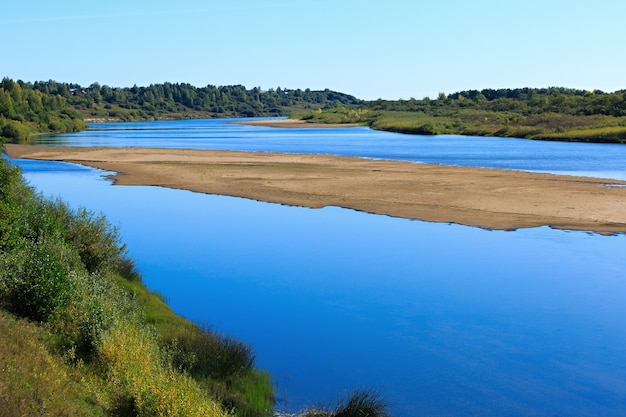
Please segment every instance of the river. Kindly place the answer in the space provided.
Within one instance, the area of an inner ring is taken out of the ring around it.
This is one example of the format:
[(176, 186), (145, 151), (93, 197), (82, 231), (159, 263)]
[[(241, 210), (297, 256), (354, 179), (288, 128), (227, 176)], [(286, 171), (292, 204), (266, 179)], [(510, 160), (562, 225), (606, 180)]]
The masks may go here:
[[(362, 387), (379, 389), (396, 416), (622, 416), (626, 411), (626, 262), (626, 237), (554, 230), (544, 227), (507, 232), (378, 216), (332, 207), (314, 210), (154, 187), (113, 187), (103, 172), (71, 164), (17, 160), (31, 184), (47, 195), (60, 196), (74, 206), (84, 206), (103, 213), (118, 226), (150, 289), (162, 292), (176, 312), (198, 323), (209, 324), (254, 346), (258, 367), (269, 370), (275, 378), (280, 410), (297, 411), (310, 404), (328, 404), (349, 390)], [(449, 137), (417, 137), (360, 129), (271, 129), (209, 121), (96, 124), (88, 132), (44, 138), (44, 142), (85, 146), (193, 147), (197, 148), (326, 153), (376, 158), (578, 174), (625, 179), (626, 146), (549, 143), (510, 139)]]

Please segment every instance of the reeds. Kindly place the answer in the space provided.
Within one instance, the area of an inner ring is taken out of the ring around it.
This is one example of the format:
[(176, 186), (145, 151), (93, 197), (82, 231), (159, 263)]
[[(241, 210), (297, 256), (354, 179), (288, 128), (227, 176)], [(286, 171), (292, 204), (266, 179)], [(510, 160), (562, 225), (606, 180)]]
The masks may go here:
[(334, 408), (325, 408), (323, 407), (311, 408), (302, 413), (300, 417), (389, 417), (390, 415), (387, 410), (388, 406), (376, 390), (361, 389), (348, 393), (345, 400), (340, 400)]

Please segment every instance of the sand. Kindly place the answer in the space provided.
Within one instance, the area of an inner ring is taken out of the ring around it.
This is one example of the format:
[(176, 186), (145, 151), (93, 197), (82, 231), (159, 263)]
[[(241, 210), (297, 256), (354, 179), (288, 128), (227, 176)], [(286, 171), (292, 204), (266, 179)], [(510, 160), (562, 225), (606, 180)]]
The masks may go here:
[(119, 173), (113, 177), (118, 185), (148, 185), (190, 190), (203, 193), (242, 197), (262, 201), (314, 208), (336, 206), (391, 216), (435, 222), (454, 223), (491, 229), (510, 230), (548, 225), (554, 228), (595, 232), (605, 234), (626, 233), (626, 181), (620, 181), (502, 170), (445, 166), (317, 155), (166, 149), (51, 147), (6, 144), (5, 149), (9, 157), (73, 162)]

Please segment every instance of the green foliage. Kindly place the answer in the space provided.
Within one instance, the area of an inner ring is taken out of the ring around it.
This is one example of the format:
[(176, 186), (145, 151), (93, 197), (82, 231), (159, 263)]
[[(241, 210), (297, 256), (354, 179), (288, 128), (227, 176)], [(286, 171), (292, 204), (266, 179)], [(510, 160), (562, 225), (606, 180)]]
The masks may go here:
[(31, 189), (27, 187), (21, 176), (19, 168), (9, 165), (3, 158), (0, 164), (0, 243), (11, 227), (7, 224), (7, 220), (11, 217), (16, 207), (26, 203), (32, 198), (33, 193)]
[(255, 417), (272, 416), (275, 399), (270, 373), (263, 371), (251, 370), (237, 376), (232, 382), (227, 392), (229, 396), (224, 396), (224, 403), (227, 408), (234, 410), (236, 415), (242, 417)]
[(298, 109), (330, 108), (342, 105), (354, 105), (362, 102), (352, 96), (329, 90), (316, 91), (295, 89), (271, 89), (264, 91), (257, 87), (248, 90), (242, 85), (218, 86), (209, 85), (200, 88), (184, 83), (171, 83), (155, 84), (145, 87), (115, 88), (95, 83), (86, 88), (76, 84), (68, 84), (49, 81), (35, 83), (32, 88), (46, 95), (60, 97), (88, 118), (97, 118), (127, 121), (173, 118), (177, 119), (194, 118), (281, 116)]
[(340, 124), (345, 123), (369, 125), (375, 120), (378, 114), (367, 109), (350, 106), (338, 106), (340, 107), (331, 108), (324, 111), (320, 108), (305, 112), (295, 112), (291, 117), (315, 123), (330, 124)]
[(444, 132), (440, 124), (447, 122), (447, 120), (431, 116), (424, 113), (393, 112), (389, 112), (382, 115), (371, 124), (371, 127), (375, 129), (404, 133), (426, 135), (436, 135)]
[(593, 127), (565, 130), (560, 130), (556, 128), (554, 132), (540, 133), (535, 135), (531, 138), (541, 140), (577, 141), (584, 142), (593, 142), (600, 143), (604, 142), (611, 143), (626, 143), (626, 127), (622, 126), (604, 126), (602, 127)]
[(60, 349), (66, 351), (72, 351), (76, 358), (90, 360), (102, 339), (102, 335), (117, 323), (124, 322), (143, 323), (144, 315), (140, 304), (118, 285), (114, 276), (107, 276), (100, 273), (90, 274), (78, 274), (75, 281), (76, 285), (74, 295), (66, 307), (49, 322), (49, 327), (60, 336), (57, 342)]
[(348, 395), (348, 399), (344, 402), (340, 403), (333, 415), (333, 417), (355, 417), (359, 416), (382, 417), (388, 416), (386, 411), (387, 405), (376, 392), (365, 390), (358, 390)]
[(44, 239), (38, 242), (30, 242), (24, 246), (6, 253), (2, 258), (0, 277), (2, 284), (2, 297), (7, 309), (18, 315), (38, 321), (45, 321), (52, 315), (67, 305), (74, 293), (75, 285), (73, 280), (71, 266), (76, 262), (71, 259), (74, 255), (70, 248), (59, 241)]
[(14, 120), (9, 120), (4, 122), (4, 123), (0, 121), (0, 128), (1, 126), (0, 136), (1, 136), (11, 141), (19, 142), (26, 141), (29, 135), (29, 132), (25, 125), (18, 121)]
[(86, 127), (81, 114), (70, 106), (65, 98), (58, 94), (45, 93), (38, 89), (34, 85), (20, 81), (16, 82), (5, 77), (0, 84), (0, 136), (12, 142), (22, 142), (27, 140), (32, 134), (41, 133), (58, 132), (56, 133), (79, 131)]
[(129, 263), (124, 260), (125, 250), (125, 246), (121, 242), (118, 229), (112, 226), (103, 215), (96, 216), (93, 212), (80, 207), (72, 216), (67, 216), (67, 223), (65, 226), (66, 236), (78, 253), (82, 261), (88, 272), (92, 273), (97, 271), (111, 269), (122, 269), (121, 263)]

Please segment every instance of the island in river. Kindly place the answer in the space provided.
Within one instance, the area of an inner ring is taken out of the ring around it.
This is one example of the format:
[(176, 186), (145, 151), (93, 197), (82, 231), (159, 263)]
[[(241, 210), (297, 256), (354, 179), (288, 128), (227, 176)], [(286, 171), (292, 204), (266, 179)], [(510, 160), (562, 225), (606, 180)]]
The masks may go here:
[(477, 168), (458, 167), (319, 155), (304, 155), (227, 151), (170, 149), (58, 147), (6, 144), (5, 150), (9, 157), (72, 162), (119, 173), (113, 176), (117, 184), (161, 186), (204, 193), (242, 197), (262, 201), (315, 208), (335, 206), (373, 213), (425, 221), (454, 223), (491, 229), (510, 230), (527, 227), (550, 226), (554, 228), (611, 234), (626, 232), (626, 181)]

